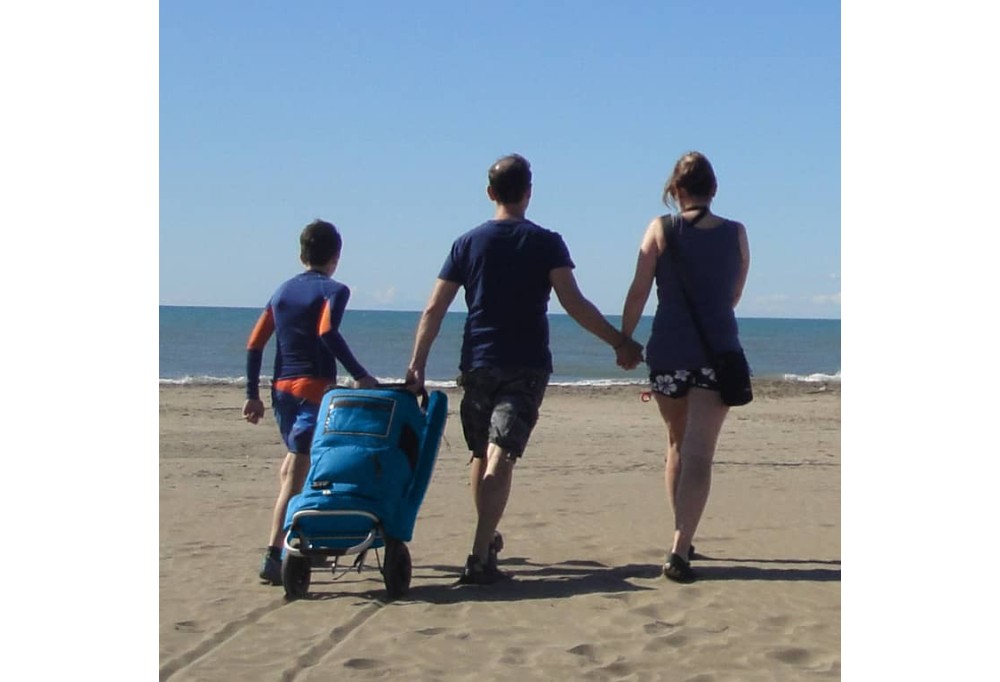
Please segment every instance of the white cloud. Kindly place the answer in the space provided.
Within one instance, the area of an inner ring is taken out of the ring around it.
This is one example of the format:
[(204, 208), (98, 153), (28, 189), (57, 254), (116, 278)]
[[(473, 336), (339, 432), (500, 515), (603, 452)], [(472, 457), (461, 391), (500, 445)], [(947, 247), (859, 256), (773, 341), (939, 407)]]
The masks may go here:
[(832, 294), (803, 295), (796, 295), (777, 293), (752, 296), (742, 302), (737, 310), (737, 316), (760, 317), (818, 318), (840, 317), (840, 292)]
[(812, 296), (810, 300), (813, 304), (822, 305), (834, 305), (839, 306), (841, 303), (841, 293), (839, 292), (833, 294), (821, 294)]
[(389, 286), (388, 288), (380, 290), (376, 290), (371, 293), (372, 300), (378, 304), (385, 305), (392, 303), (396, 297), (396, 288), (393, 286)]
[(768, 303), (785, 302), (789, 301), (793, 298), (786, 294), (770, 294), (763, 296), (758, 296), (754, 299), (760, 303)]

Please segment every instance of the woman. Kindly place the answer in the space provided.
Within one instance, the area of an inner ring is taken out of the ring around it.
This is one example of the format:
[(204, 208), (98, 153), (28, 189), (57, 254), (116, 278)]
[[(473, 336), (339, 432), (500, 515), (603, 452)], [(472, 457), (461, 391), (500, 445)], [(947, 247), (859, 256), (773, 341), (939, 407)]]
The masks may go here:
[(624, 303), (622, 333), (632, 336), (656, 280), (658, 303), (646, 352), (652, 392), (667, 429), (665, 480), (667, 495), (675, 517), (675, 530), (663, 570), (665, 577), (685, 584), (696, 579), (689, 562), (695, 556), (692, 540), (705, 507), (710, 489), (712, 459), (728, 408), (720, 398), (715, 373), (692, 318), (681, 281), (695, 307), (713, 352), (741, 349), (734, 309), (740, 299), (749, 270), (749, 247), (744, 225), (715, 215), (709, 210), (718, 186), (709, 160), (700, 152), (690, 152), (679, 158), (663, 191), (664, 204), (680, 211), (676, 216), (660, 216), (651, 221), (642, 240), (634, 278)]

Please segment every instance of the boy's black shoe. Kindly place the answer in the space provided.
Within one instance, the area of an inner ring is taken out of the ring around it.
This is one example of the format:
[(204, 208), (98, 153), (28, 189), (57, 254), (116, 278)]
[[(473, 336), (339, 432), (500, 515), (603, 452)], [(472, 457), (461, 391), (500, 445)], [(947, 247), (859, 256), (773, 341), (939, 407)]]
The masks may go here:
[(280, 550), (275, 551), (275, 548), (267, 548), (259, 570), (259, 578), (264, 582), (274, 585), (282, 585)]

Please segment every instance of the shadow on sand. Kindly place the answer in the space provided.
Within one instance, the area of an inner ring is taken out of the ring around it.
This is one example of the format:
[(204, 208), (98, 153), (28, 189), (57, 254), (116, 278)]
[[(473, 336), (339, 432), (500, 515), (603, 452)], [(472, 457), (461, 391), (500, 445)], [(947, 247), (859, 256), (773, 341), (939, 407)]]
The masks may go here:
[[(511, 580), (488, 586), (462, 585), (457, 582), (460, 566), (431, 565), (415, 567), (410, 589), (398, 602), (419, 602), (439, 604), (450, 604), (469, 601), (514, 601), (564, 598), (587, 594), (611, 595), (659, 589), (659, 582), (649, 586), (633, 584), (632, 580), (662, 580), (661, 566), (652, 564), (632, 564), (610, 567), (595, 561), (573, 560), (549, 565), (537, 564), (521, 557), (508, 557), (501, 561), (501, 568), (511, 576)], [(715, 557), (699, 555), (693, 563), (699, 582), (736, 581), (840, 582), (841, 578), (840, 562), (802, 559), (770, 559)], [(363, 572), (367, 577), (362, 591), (330, 592), (326, 589), (337, 581), (322, 578), (314, 572), (313, 586), (307, 599), (326, 600), (344, 597), (362, 597), (385, 601), (385, 595), (378, 570)]]
[[(699, 555), (692, 564), (698, 576), (699, 581), (723, 581), (730, 580), (753, 581), (784, 581), (839, 582), (841, 578), (840, 560), (833, 561), (802, 559), (777, 559), (713, 557)], [(770, 567), (774, 564), (789, 565), (794, 567)], [(768, 565), (763, 567), (747, 564), (763, 564)]]
[(508, 557), (501, 561), (501, 568), (511, 576), (511, 580), (488, 586), (461, 585), (456, 581), (461, 567), (447, 566), (430, 566), (426, 568), (454, 577), (448, 584), (414, 583), (404, 600), (445, 604), (469, 601), (516, 601), (542, 599), (557, 599), (586, 594), (616, 594), (650, 590), (656, 588), (632, 584), (631, 579), (653, 579), (659, 576), (660, 568), (646, 564), (633, 564), (611, 567), (592, 561), (567, 561), (556, 564), (535, 564), (522, 557)]
[[(633, 564), (611, 567), (592, 561), (570, 561), (547, 565), (535, 564), (523, 558), (510, 557), (501, 561), (501, 568), (511, 576), (511, 580), (488, 586), (462, 585), (457, 582), (461, 570), (459, 566), (431, 565), (414, 567), (410, 590), (398, 602), (421, 602), (445, 604), (473, 601), (516, 601), (540, 599), (555, 599), (584, 594), (612, 594), (656, 589), (630, 583), (631, 579), (654, 579), (660, 575), (660, 567), (647, 564)], [(331, 593), (327, 591), (328, 586), (337, 583), (314, 572), (310, 593), (305, 599), (325, 600), (348, 596), (353, 597), (365, 596), (385, 600), (384, 588), (377, 588), (361, 593), (356, 591)], [(377, 570), (367, 572), (366, 587), (375, 585), (380, 578)]]

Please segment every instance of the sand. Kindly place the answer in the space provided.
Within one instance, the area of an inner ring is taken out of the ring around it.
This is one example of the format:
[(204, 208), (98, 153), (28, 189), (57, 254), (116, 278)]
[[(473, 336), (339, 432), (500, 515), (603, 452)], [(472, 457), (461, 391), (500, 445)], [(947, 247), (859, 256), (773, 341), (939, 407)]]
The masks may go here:
[(325, 680), (340, 679), (483, 680), (757, 680), (840, 679), (841, 669), (840, 468), (840, 385), (757, 383), (754, 403), (731, 411), (717, 449), (712, 493), (696, 538), (698, 583), (678, 586), (659, 573), (673, 525), (663, 488), (664, 429), (653, 404), (639, 400), (640, 387), (550, 388), (528, 451), (515, 470), (514, 488), (501, 528), (507, 541), (500, 563), (516, 580), (496, 586), (456, 586), (456, 579), (470, 547), (474, 521), (456, 392), (449, 390), (449, 416), (437, 463), (409, 546), (413, 565), (411, 589), (404, 598), (390, 602), (371, 554), (365, 570), (333, 576), (329, 568), (313, 572), (309, 599), (285, 601), (283, 588), (261, 585), (255, 575), (267, 532), (282, 451), (271, 413), (256, 427), (241, 421), (242, 390), (228, 387), (160, 387), (159, 656), (160, 680)]

